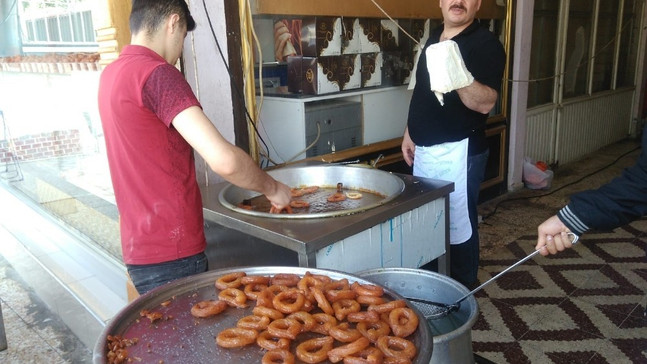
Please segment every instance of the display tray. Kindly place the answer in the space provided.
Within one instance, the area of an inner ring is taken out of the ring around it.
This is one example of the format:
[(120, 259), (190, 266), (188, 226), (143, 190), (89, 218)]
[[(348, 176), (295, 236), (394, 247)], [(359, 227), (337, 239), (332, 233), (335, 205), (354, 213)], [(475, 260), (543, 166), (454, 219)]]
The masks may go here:
[[(281, 273), (292, 273), (302, 276), (307, 272), (326, 275), (334, 280), (347, 279), (351, 283), (356, 281), (362, 284), (376, 284), (359, 277), (342, 272), (312, 268), (294, 267), (238, 267), (211, 271), (175, 281), (144, 294), (120, 311), (108, 324), (98, 339), (93, 352), (93, 362), (97, 364), (107, 363), (107, 351), (106, 347), (108, 336), (119, 335), (127, 339), (138, 339), (137, 343), (128, 348), (128, 356), (133, 362), (162, 363), (260, 363), (266, 351), (255, 344), (236, 349), (222, 348), (215, 343), (215, 336), (225, 328), (234, 327), (239, 319), (252, 313), (253, 304), (244, 309), (231, 307), (218, 315), (207, 318), (195, 318), (190, 314), (191, 307), (199, 301), (217, 299), (218, 292), (214, 284), (219, 277), (230, 272), (244, 271), (248, 275), (265, 275), (270, 276)], [(432, 354), (433, 340), (431, 332), (422, 315), (415, 307), (409, 304), (419, 317), (418, 329), (408, 338), (417, 346), (417, 353), (413, 363), (429, 363)], [(152, 323), (149, 319), (140, 315), (141, 310), (161, 313), (162, 318)], [(317, 335), (301, 334), (291, 343), (291, 352), (301, 342)], [(403, 299), (400, 295), (385, 287), (385, 297), (389, 299)], [(297, 359), (296, 363), (303, 363)]]

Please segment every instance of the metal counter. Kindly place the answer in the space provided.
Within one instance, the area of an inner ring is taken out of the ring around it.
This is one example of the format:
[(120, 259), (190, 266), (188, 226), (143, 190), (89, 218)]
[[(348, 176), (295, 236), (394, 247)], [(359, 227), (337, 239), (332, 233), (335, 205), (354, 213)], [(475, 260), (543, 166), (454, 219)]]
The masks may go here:
[(346, 238), (364, 231), (391, 219), (439, 199), (444, 199), (444, 241), (436, 242), (430, 240), (429, 244), (443, 244), (445, 253), (438, 257), (439, 272), (445, 274), (449, 271), (449, 200), (448, 196), (454, 189), (454, 183), (400, 174), (394, 174), (404, 181), (405, 189), (399, 196), (385, 204), (359, 213), (342, 216), (308, 219), (288, 219), (266, 218), (247, 215), (230, 210), (221, 204), (218, 198), (220, 191), (230, 184), (225, 182), (202, 188), (202, 194), (205, 219), (298, 253), (299, 267), (317, 267), (316, 252)]

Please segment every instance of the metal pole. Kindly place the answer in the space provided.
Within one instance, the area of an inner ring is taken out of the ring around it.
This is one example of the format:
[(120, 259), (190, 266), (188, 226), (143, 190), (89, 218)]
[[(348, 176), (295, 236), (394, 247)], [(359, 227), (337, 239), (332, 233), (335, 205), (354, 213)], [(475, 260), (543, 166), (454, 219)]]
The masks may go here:
[(0, 303), (0, 351), (3, 351), (7, 349), (7, 343), (4, 325), (3, 317), (2, 313), (1, 302)]

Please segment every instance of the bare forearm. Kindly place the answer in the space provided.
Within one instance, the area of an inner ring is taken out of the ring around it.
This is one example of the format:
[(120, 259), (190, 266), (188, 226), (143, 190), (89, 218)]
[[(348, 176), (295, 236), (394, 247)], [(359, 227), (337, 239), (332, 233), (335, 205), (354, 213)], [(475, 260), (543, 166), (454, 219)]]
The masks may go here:
[(275, 181), (257, 165), (250, 156), (241, 149), (232, 145), (222, 152), (218, 159), (209, 164), (213, 171), (229, 182), (242, 188), (252, 190), (266, 195), (275, 193), (276, 187)]
[(498, 93), (493, 89), (480, 83), (476, 80), (468, 86), (456, 90), (461, 100), (465, 106), (472, 110), (485, 114), (489, 113), (492, 109), (497, 101)]
[(281, 208), (290, 202), (290, 191), (289, 187), (275, 180), (260, 168), (247, 153), (240, 148), (226, 141), (204, 114), (200, 108), (192, 107), (179, 113), (173, 121), (173, 125), (197, 152), (202, 156), (213, 171), (229, 182), (242, 188), (252, 190), (263, 194), (271, 201), (274, 206)]

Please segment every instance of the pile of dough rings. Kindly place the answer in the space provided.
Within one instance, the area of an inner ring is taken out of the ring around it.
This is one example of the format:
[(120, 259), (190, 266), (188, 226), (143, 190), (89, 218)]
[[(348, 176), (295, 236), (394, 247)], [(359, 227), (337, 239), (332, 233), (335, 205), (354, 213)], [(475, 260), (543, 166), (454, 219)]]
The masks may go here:
[(199, 302), (191, 309), (192, 315), (200, 319), (220, 314), (223, 306), (238, 308), (252, 308), (252, 315), (241, 318), (235, 327), (225, 328), (216, 337), (216, 344), (225, 348), (238, 348), (256, 344), (265, 351), (262, 364), (295, 363), (296, 359), (311, 364), (325, 362), (352, 364), (392, 364), (411, 363), (419, 351), (409, 337), (416, 332), (419, 322), (418, 315), (402, 300), (389, 300), (380, 286), (355, 282), (351, 283), (346, 279), (335, 280), (325, 275), (306, 273), (302, 276), (289, 273), (280, 273), (272, 276), (248, 275), (241, 270), (220, 276), (215, 283), (219, 299)]

